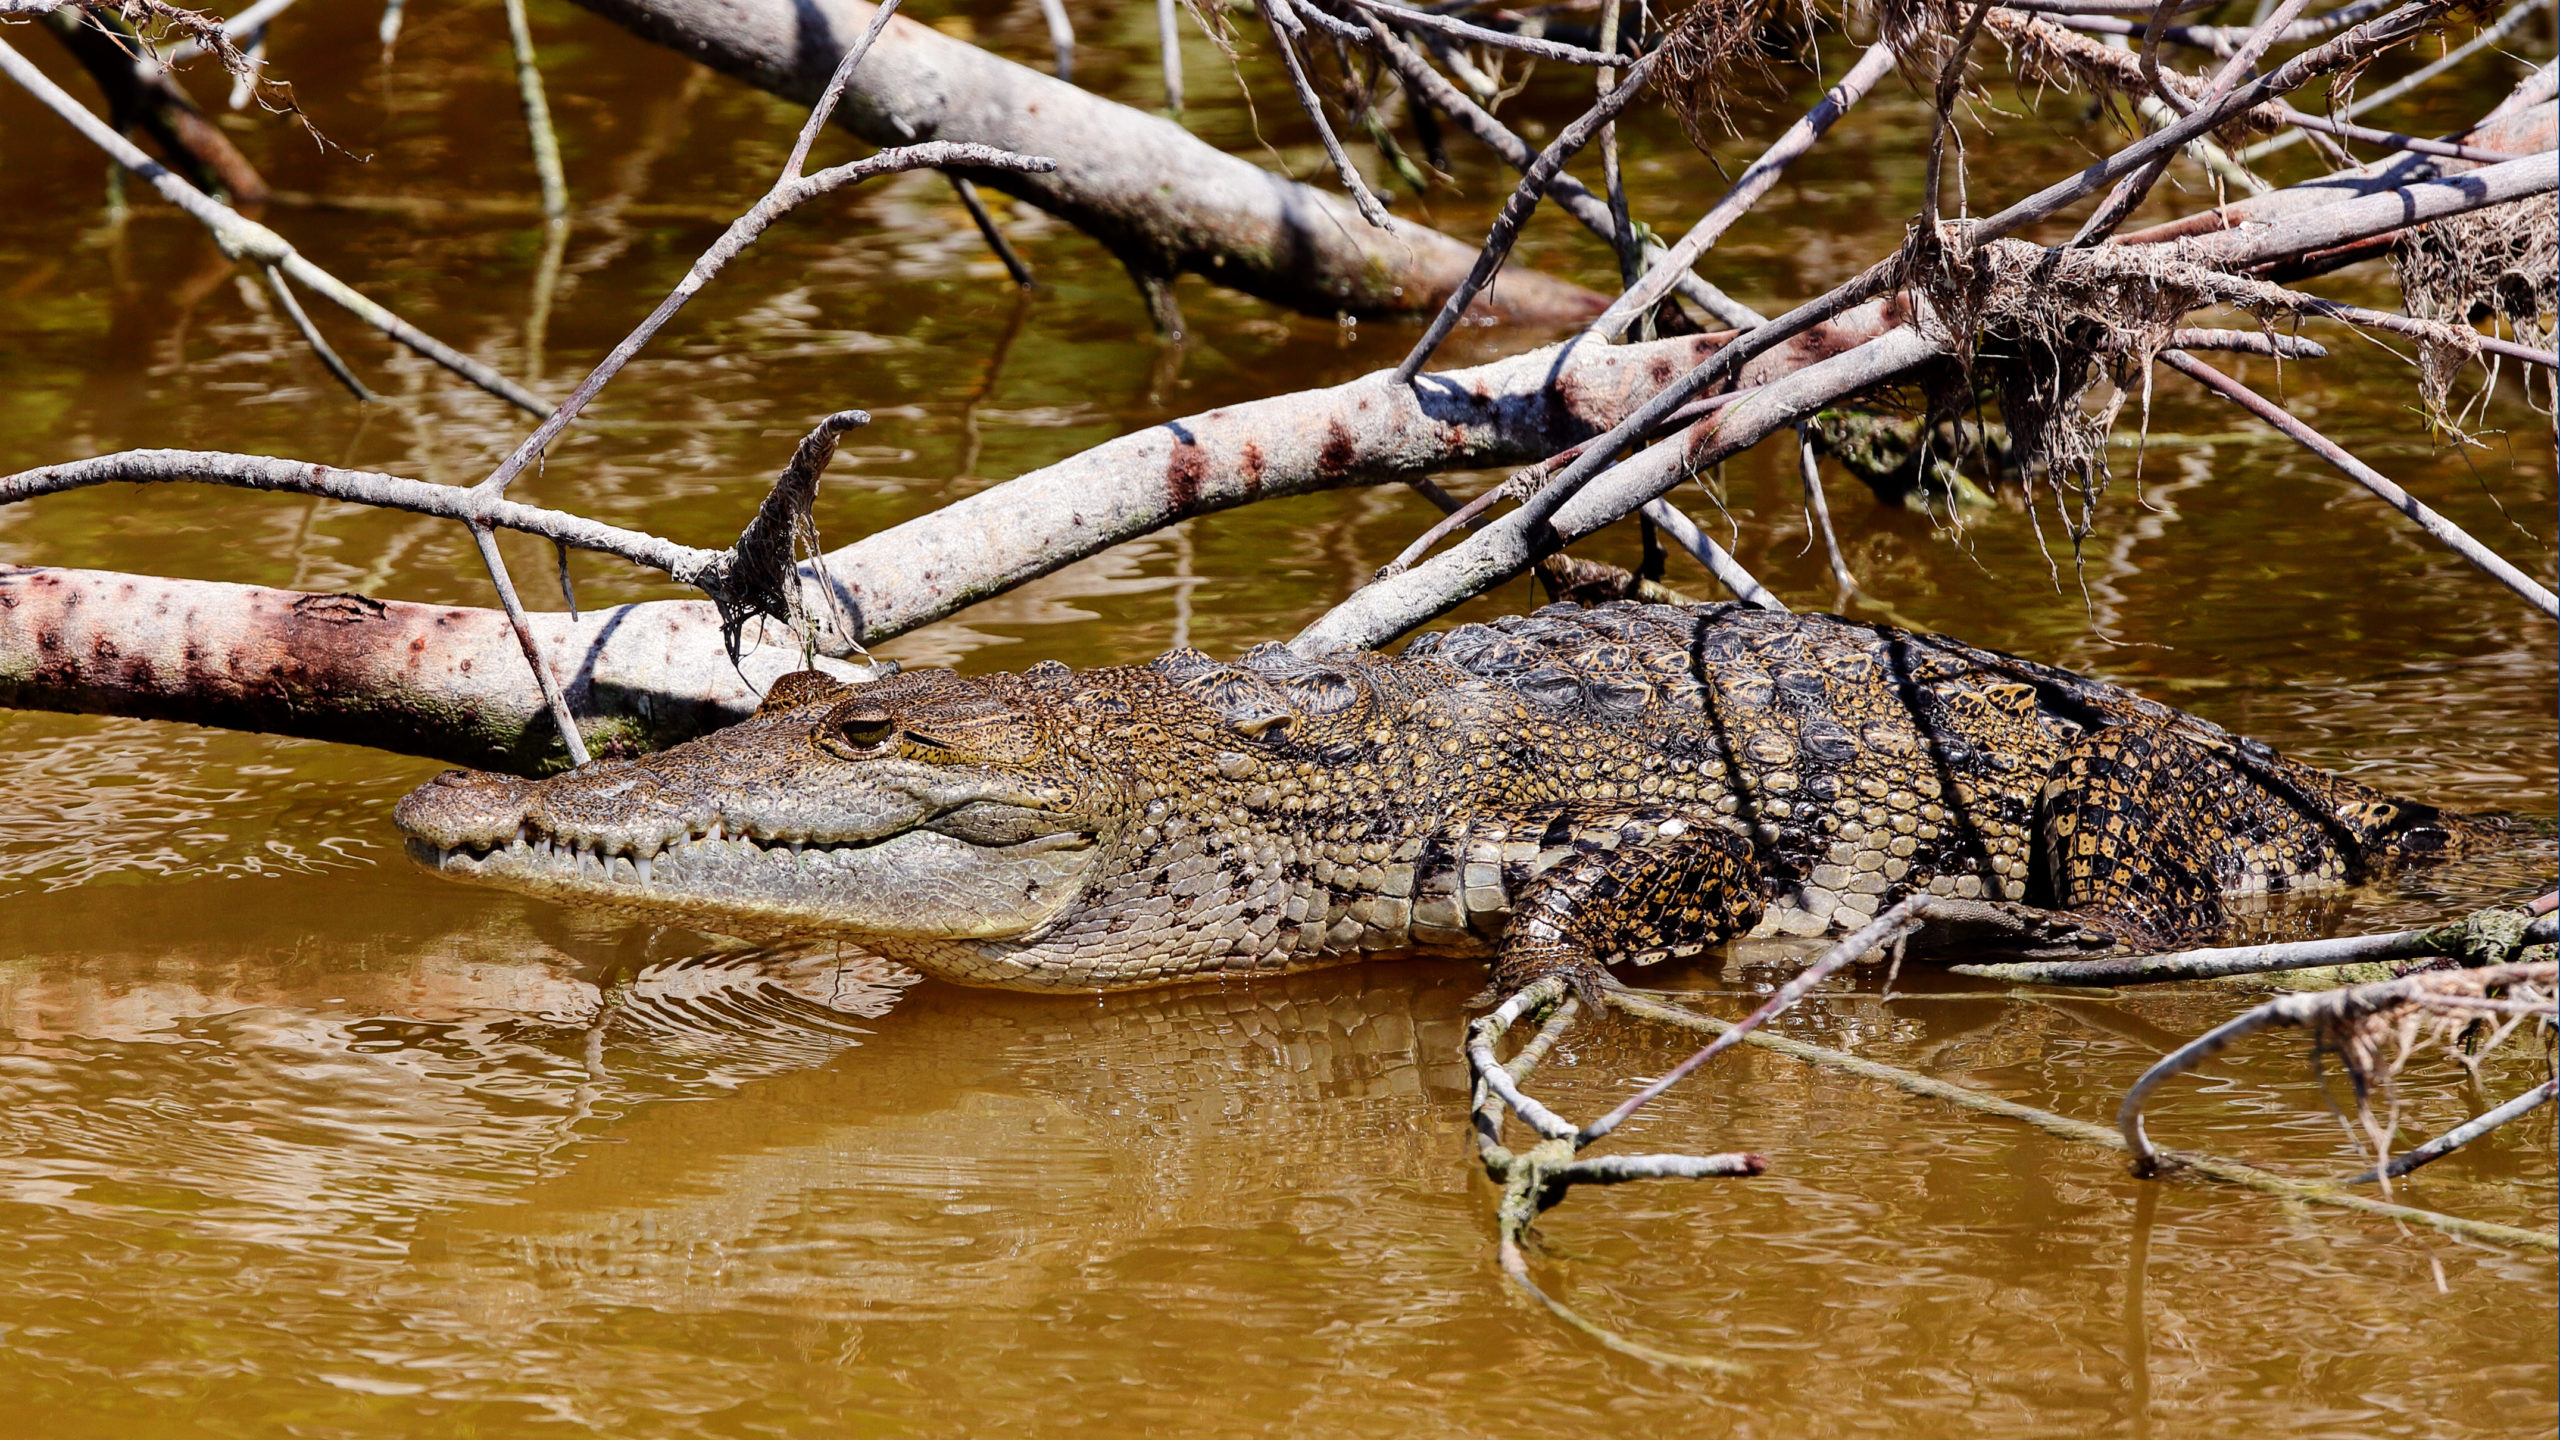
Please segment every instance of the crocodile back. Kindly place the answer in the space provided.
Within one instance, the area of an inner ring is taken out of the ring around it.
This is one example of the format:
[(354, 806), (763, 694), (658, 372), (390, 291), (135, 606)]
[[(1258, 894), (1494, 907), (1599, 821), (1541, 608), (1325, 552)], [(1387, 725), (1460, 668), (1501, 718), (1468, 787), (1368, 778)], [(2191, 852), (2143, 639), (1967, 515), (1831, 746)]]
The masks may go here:
[(1861, 923), (1891, 898), (1918, 891), (1965, 897), (2029, 899), (2035, 811), (2043, 784), (2064, 747), (2090, 726), (2150, 711), (2175, 715), (2110, 685), (1938, 638), (1824, 615), (1792, 615), (1733, 604), (1680, 607), (1619, 604), (1589, 609), (1554, 605), (1535, 614), (1419, 637), (1403, 654), (1453, 666), (1473, 678), (1511, 688), (1539, 718), (1530, 735), (1570, 754), (1531, 769), (1570, 778), (1596, 734), (1642, 797), (1703, 808), (1752, 842), (1770, 889), (1765, 932), (1812, 934)]

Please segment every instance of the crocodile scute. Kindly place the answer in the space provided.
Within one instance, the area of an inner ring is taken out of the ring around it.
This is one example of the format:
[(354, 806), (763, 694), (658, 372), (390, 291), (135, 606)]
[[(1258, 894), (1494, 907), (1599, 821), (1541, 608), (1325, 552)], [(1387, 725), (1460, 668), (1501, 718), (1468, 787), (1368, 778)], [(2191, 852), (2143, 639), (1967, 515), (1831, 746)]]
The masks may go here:
[(832, 934), (954, 982), (1090, 990), (1282, 971), (1412, 951), (1489, 957), (1504, 988), (1557, 970), (1586, 983), (1606, 964), (1688, 955), (1744, 934), (1823, 935), (1856, 928), (1905, 895), (1929, 893), (1966, 942), (2026, 955), (2199, 943), (2227, 930), (2235, 896), (2353, 884), (2395, 864), (2458, 852), (2484, 833), (2476, 822), (2327, 773), (2111, 684), (1938, 637), (1830, 616), (1626, 603), (1565, 607), (1418, 636), (1399, 653), (1306, 658), (1267, 644), (1230, 663), (1178, 649), (1145, 666), (973, 676), (922, 670), (855, 687), (804, 672), (779, 682), (751, 720), (638, 761), (604, 761), (540, 782), (454, 771), (410, 794), (395, 812), (415, 856), (453, 877), (750, 936)]

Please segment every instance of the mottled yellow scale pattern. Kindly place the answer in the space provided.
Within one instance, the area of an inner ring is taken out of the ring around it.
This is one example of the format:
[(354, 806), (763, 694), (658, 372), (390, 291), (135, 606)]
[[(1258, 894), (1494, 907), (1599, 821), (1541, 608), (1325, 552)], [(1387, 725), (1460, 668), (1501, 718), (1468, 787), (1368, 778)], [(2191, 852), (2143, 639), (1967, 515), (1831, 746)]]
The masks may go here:
[(2299, 765), (2184, 714), (2068, 672), (1889, 627), (1739, 607), (1570, 606), (1419, 637), (1401, 653), (1309, 661), (1267, 645), (1232, 664), (1178, 650), (1145, 667), (967, 677), (927, 670), (852, 689), (809, 675), (779, 685), (754, 720), (639, 762), (598, 765), (546, 782), (451, 776), (402, 802), (413, 833), (431, 838), (438, 864), (542, 894), (838, 932), (950, 980), (1017, 987), (1093, 989), (1292, 970), (1412, 949), (1493, 957), (1504, 984), (1562, 969), (1587, 982), (1602, 964), (1688, 954), (1743, 933), (1827, 934), (1857, 927), (1904, 895), (1930, 893), (1950, 938), (2025, 951), (2202, 940), (2226, 923), (2225, 897), (2337, 882), (2461, 843), (2471, 824)]
[[(2441, 844), (2417, 825), (2410, 845), (2374, 834), (2352, 844), (2333, 815), (2339, 805), (2382, 804), (2420, 821), (2436, 814), (2295, 765), (2193, 718), (2070, 673), (1887, 627), (1729, 607), (1572, 607), (1416, 639), (1402, 654), (1308, 662), (1268, 645), (1232, 665), (1178, 651), (1141, 670), (1026, 676), (1023, 704), (1088, 715), (1073, 747), (1133, 760), (1125, 868), (1040, 937), (894, 951), (942, 972), (995, 983), (1087, 986), (1295, 968), (1393, 951), (1498, 952), (1506, 982), (1543, 967), (1686, 955), (1740, 933), (1836, 934), (1914, 891), (1979, 902), (1991, 934), (2044, 937), (2025, 907), (2052, 907), (2140, 944), (2211, 933), (2223, 893), (2333, 882), (2373, 860)], [(2039, 874), (2049, 845), (2063, 873)]]

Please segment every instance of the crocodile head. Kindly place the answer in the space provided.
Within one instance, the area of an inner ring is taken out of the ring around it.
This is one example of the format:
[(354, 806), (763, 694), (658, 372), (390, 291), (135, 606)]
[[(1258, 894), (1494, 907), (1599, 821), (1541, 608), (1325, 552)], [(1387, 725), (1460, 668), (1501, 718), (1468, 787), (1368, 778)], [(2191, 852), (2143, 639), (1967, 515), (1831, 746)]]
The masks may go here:
[(804, 671), (781, 678), (749, 721), (637, 761), (601, 761), (540, 782), (480, 772), (450, 771), (403, 798), (394, 812), (414, 857), (448, 876), (565, 901), (666, 917), (730, 934), (852, 933), (871, 937), (994, 940), (1030, 933), (1072, 904), (1121, 824), (1123, 783), (1113, 768), (1096, 764), (1071, 712), (1037, 675), (964, 678), (945, 671), (916, 671), (853, 687)]

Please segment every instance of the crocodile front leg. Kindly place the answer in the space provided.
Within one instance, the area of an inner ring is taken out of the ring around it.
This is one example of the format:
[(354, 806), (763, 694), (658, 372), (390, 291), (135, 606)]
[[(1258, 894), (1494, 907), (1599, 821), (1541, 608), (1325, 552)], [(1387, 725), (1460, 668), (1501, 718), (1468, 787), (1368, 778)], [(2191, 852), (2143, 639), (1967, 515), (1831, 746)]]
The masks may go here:
[(2237, 744), (2137, 720), (2083, 736), (2067, 749), (2045, 784), (2038, 815), (2045, 884), (2056, 908), (2113, 930), (2135, 949), (2163, 950), (2217, 939), (2229, 921), (2227, 896), (2342, 885), (2353, 878), (2359, 856), (2349, 827), (2316, 796), (2289, 783), (2288, 769), (2271, 756), (2253, 761)]
[(1608, 963), (1688, 955), (1748, 931), (1761, 917), (1759, 873), (1747, 841), (1709, 820), (1668, 809), (1575, 808), (1559, 811), (1546, 827), (1548, 837), (1562, 837), (1572, 850), (1520, 885), (1498, 945), (1493, 978), (1497, 992), (1508, 995), (1547, 975), (1560, 975), (1596, 1002)]

